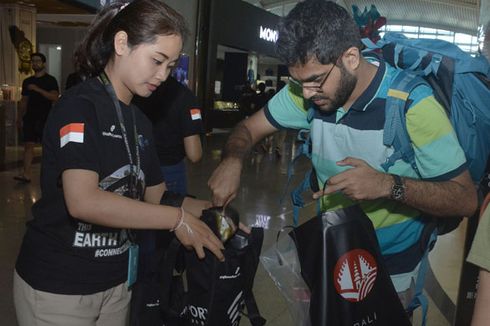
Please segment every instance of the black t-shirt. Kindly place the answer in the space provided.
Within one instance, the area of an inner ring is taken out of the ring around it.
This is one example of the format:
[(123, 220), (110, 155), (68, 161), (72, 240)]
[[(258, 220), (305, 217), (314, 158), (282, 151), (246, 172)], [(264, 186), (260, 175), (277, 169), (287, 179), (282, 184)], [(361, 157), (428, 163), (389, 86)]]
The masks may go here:
[[(67, 169), (79, 169), (95, 171), (99, 176), (99, 188), (121, 195), (128, 196), (130, 166), (128, 153), (125, 147), (113, 102), (98, 79), (91, 79), (72, 88), (63, 95), (54, 107), (48, 119), (43, 140), (43, 155), (41, 177), (42, 198), (34, 204), (32, 211), (34, 218), (28, 225), (16, 266), (19, 275), (35, 289), (60, 294), (89, 294), (106, 290), (125, 281), (127, 277), (128, 251), (129, 243), (127, 230), (94, 225), (74, 218), (67, 211), (61, 183), (61, 173)], [(154, 148), (151, 125), (147, 118), (134, 106), (129, 107), (120, 102), (130, 145), (135, 156), (133, 127), (131, 110), (135, 110), (136, 122), (141, 163), (141, 170), (138, 177), (138, 198), (142, 200), (145, 186), (153, 186), (162, 182), (157, 156)]]
[(262, 93), (255, 94), (253, 101), (255, 105), (254, 112), (254, 113), (258, 111), (264, 107), (267, 103), (270, 98), (265, 92), (260, 92)]
[(22, 88), (22, 96), (28, 96), (27, 108), (24, 117), (27, 119), (46, 119), (52, 106), (52, 102), (39, 93), (35, 91), (27, 89), (29, 84), (34, 84), (44, 90), (49, 92), (54, 90), (59, 91), (58, 84), (55, 78), (48, 74), (44, 74), (43, 76), (39, 77), (32, 76), (27, 78), (23, 81)]
[(84, 81), (84, 80), (80, 74), (76, 72), (75, 72), (68, 74), (65, 86), (65, 90), (67, 90), (76, 85)]
[(149, 98), (135, 97), (133, 101), (148, 117), (153, 122), (153, 127), (154, 137), (160, 164), (165, 166), (177, 164), (184, 159), (185, 155), (184, 138), (190, 136), (204, 133), (200, 106), (197, 104), (197, 99), (194, 95), (188, 88), (176, 81), (173, 77), (169, 77)]

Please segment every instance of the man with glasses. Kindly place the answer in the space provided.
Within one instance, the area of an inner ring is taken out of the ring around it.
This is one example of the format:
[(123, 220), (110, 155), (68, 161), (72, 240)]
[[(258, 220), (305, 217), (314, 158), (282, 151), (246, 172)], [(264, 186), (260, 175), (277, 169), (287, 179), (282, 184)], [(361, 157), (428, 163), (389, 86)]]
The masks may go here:
[[(320, 191), (312, 195), (320, 200), (322, 211), (332, 210), (358, 203), (374, 225), (383, 255), (398, 254), (421, 241), (420, 236), (426, 224), (420, 215), (427, 214), (442, 218), (449, 216), (471, 216), (477, 207), (476, 193), (465, 164), (465, 157), (442, 106), (436, 101), (430, 88), (424, 85), (419, 86), (410, 94), (406, 113), (407, 127), (415, 153), (419, 175), (410, 164), (400, 159), (386, 173), (381, 166), (394, 151), (383, 144), (385, 104), (388, 89), (399, 72), (377, 57), (363, 57), (358, 27), (345, 9), (332, 2), (312, 0), (299, 3), (281, 22), (277, 44), (278, 57), (288, 66), (291, 77), (289, 85), (273, 97), (263, 109), (237, 126), (225, 145), (222, 161), (207, 183), (213, 192), (214, 205), (225, 205), (235, 197), (239, 186), (243, 159), (253, 145), (263, 137), (281, 128), (310, 129), (312, 144), (312, 162), (316, 172)], [(413, 282), (393, 283), (406, 308), (413, 296)], [(404, 270), (415, 278), (420, 260), (402, 262), (405, 266), (394, 266), (398, 270)], [(313, 117), (308, 114), (308, 108), (313, 108)]]
[(29, 183), (31, 180), (31, 169), (35, 144), (41, 142), (44, 126), (53, 102), (57, 100), (59, 95), (59, 91), (58, 84), (55, 78), (46, 72), (46, 57), (41, 53), (33, 53), (31, 56), (31, 64), (34, 75), (25, 79), (22, 85), (22, 96), (18, 110), (18, 127), (22, 128), (24, 147), (24, 158), (23, 173), (14, 177), (14, 179), (22, 183)]

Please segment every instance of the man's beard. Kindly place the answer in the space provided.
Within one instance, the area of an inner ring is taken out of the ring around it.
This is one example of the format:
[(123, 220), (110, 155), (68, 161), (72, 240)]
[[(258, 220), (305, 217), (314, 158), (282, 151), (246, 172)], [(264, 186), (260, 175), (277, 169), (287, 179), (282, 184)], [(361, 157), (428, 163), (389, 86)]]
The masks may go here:
[(320, 94), (316, 95), (311, 98), (312, 102), (316, 99), (327, 99), (331, 101), (327, 106), (319, 107), (320, 111), (329, 112), (336, 110), (344, 105), (347, 101), (351, 95), (357, 83), (357, 77), (349, 73), (342, 64), (339, 68), (341, 73), (340, 81), (339, 86), (336, 91), (332, 99), (324, 97)]
[(40, 67), (38, 66), (34, 67), (33, 65), (32, 70), (36, 73), (40, 72), (44, 70), (44, 66)]

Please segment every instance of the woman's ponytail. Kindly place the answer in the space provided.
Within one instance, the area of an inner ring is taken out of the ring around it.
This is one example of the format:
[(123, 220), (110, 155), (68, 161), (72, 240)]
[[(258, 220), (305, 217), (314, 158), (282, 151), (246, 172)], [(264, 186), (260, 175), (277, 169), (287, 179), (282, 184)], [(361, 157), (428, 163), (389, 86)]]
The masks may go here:
[(113, 48), (112, 39), (107, 40), (105, 36), (105, 32), (112, 19), (116, 16), (120, 9), (124, 4), (121, 2), (115, 2), (103, 8), (95, 17), (84, 39), (78, 46), (74, 53), (74, 59), (75, 67), (79, 74), (85, 77), (94, 77), (101, 73), (109, 60), (113, 52)]

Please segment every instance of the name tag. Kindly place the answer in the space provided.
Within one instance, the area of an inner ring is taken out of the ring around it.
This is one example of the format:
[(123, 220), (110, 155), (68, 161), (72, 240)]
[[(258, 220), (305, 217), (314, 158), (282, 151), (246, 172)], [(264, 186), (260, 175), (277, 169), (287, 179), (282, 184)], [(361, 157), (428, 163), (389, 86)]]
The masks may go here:
[(128, 274), (127, 285), (129, 289), (136, 281), (137, 277), (138, 263), (139, 249), (138, 245), (132, 244), (129, 248), (128, 270)]

